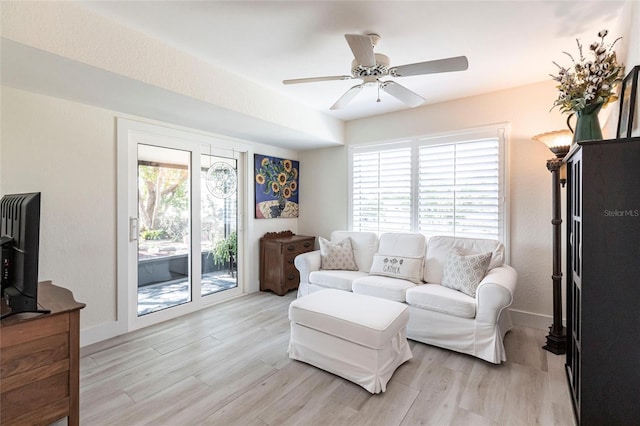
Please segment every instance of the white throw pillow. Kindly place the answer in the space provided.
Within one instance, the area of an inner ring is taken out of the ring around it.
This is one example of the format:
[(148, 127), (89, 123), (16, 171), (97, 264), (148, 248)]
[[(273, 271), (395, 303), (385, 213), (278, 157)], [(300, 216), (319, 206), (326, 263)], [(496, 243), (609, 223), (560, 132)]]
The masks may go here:
[(422, 271), (424, 258), (422, 257), (417, 258), (376, 254), (373, 259), (373, 263), (369, 274), (376, 275), (386, 276), (394, 278), (405, 279), (417, 284), (421, 284)]
[(492, 256), (492, 252), (480, 254), (465, 255), (455, 248), (450, 254), (445, 263), (443, 270), (442, 286), (460, 291), (470, 296), (475, 297), (477, 288), (487, 272)]
[(334, 243), (323, 238), (324, 237), (319, 237), (319, 242), (321, 258), (321, 269), (326, 270), (348, 270), (353, 271), (358, 270), (354, 256), (350, 238), (347, 238), (337, 243)]

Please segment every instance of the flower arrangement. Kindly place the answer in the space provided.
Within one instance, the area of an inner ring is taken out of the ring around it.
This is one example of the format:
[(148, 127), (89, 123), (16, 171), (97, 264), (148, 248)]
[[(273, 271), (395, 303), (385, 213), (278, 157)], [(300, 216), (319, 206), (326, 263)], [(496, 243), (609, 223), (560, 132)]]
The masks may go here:
[(615, 85), (622, 80), (623, 65), (617, 63), (616, 53), (612, 48), (620, 38), (616, 39), (613, 43), (607, 45), (604, 40), (608, 33), (606, 29), (598, 33), (600, 40), (591, 44), (589, 48), (593, 58), (589, 59), (585, 58), (582, 45), (578, 38), (576, 41), (578, 46), (579, 56), (578, 61), (570, 53), (564, 52), (572, 61), (572, 68), (565, 68), (553, 62), (559, 69), (558, 74), (550, 76), (559, 83), (557, 87), (559, 91), (558, 97), (555, 101), (552, 108), (558, 106), (563, 113), (571, 113), (580, 111), (590, 105), (601, 104), (605, 106), (610, 102), (617, 100), (615, 93)]
[(263, 157), (260, 163), (260, 167), (256, 169), (256, 174), (255, 178), (258, 185), (265, 185), (264, 194), (269, 194), (278, 199), (288, 199), (296, 195), (297, 188), (298, 169), (293, 166), (292, 160), (269, 158), (271, 157)]

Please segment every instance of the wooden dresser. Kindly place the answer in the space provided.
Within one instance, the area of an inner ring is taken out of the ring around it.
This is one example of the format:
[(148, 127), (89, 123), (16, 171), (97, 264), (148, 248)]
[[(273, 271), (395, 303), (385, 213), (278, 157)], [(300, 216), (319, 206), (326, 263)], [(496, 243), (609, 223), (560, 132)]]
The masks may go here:
[(260, 291), (270, 290), (278, 295), (282, 296), (291, 290), (297, 289), (300, 281), (299, 272), (295, 267), (294, 260), (297, 255), (314, 250), (315, 237), (295, 235), (290, 230), (277, 233), (267, 233), (260, 240)]
[(85, 305), (74, 300), (72, 293), (68, 290), (54, 285), (50, 282), (40, 282), (38, 289), (38, 303), (40, 309), (49, 310), (49, 314), (22, 313), (2, 319), (0, 329), (0, 417), (2, 424), (21, 425), (46, 425), (68, 416), (68, 425), (79, 425), (79, 312)]

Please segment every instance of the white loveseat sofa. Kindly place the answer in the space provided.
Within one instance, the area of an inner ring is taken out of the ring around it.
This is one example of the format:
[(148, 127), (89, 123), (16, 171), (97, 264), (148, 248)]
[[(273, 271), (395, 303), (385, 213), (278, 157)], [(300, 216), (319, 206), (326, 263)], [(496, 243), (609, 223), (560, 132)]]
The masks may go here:
[[(361, 232), (334, 231), (329, 241), (336, 243), (349, 239), (357, 270), (322, 270), (322, 259), (320, 249), (296, 257), (294, 263), (300, 274), (299, 298), (316, 291), (329, 288), (371, 295), (407, 304), (409, 308), (409, 321), (407, 327), (407, 337), (413, 340), (468, 354), (496, 364), (507, 360), (503, 342), (504, 335), (513, 327), (508, 308), (512, 302), (517, 280), (517, 271), (504, 263), (504, 247), (499, 241), (484, 239), (474, 239), (434, 236), (426, 240), (422, 234), (398, 233), (382, 234), (379, 239), (375, 233)], [(451, 288), (455, 255), (470, 258), (480, 254), (488, 269), (475, 289), (475, 294), (470, 294)], [(412, 266), (405, 272), (408, 276), (397, 277), (393, 272), (397, 272), (388, 262), (404, 261), (403, 266)], [(449, 268), (447, 272), (447, 286), (442, 285), (445, 267)], [(421, 269), (416, 275), (417, 260)]]

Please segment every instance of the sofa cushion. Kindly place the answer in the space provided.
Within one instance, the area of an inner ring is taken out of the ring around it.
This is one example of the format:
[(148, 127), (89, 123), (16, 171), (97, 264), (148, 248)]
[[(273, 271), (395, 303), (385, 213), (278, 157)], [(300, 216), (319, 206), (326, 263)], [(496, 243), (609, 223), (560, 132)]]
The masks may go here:
[(410, 305), (424, 309), (443, 313), (460, 318), (473, 319), (476, 314), (476, 299), (461, 292), (435, 284), (425, 284), (406, 290), (406, 302)]
[(492, 253), (465, 255), (458, 249), (454, 249), (445, 263), (443, 271), (442, 286), (460, 291), (472, 297), (476, 297), (476, 289), (486, 274), (491, 259)]
[(407, 280), (419, 285), (422, 281), (424, 256), (415, 258), (409, 257), (404, 257), (392, 255), (382, 255), (376, 254), (373, 259), (373, 263), (371, 267), (370, 274), (374, 275), (378, 275)]
[(380, 236), (380, 239), (377, 254), (384, 255), (389, 255), (414, 258), (424, 257), (425, 251), (425, 244), (426, 240), (424, 235), (415, 233), (385, 233)]
[(346, 291), (352, 291), (352, 282), (357, 279), (363, 277), (368, 277), (368, 273), (359, 271), (319, 270), (320, 271), (314, 271), (309, 274), (309, 283), (328, 288), (333, 288)]
[(368, 232), (333, 231), (330, 238), (332, 242), (338, 242), (350, 237), (354, 258), (360, 272), (369, 272), (373, 259), (373, 255), (378, 251), (378, 237), (376, 233)]
[(444, 236), (433, 236), (427, 241), (426, 255), (424, 267), (424, 281), (430, 283), (442, 283), (442, 278), (444, 265), (452, 250), (455, 248), (459, 249), (464, 255), (492, 252), (492, 255), (488, 270), (504, 265), (504, 245), (497, 240), (464, 238)]
[(407, 279), (417, 284), (421, 283), (422, 281), (425, 246), (425, 238), (423, 234), (409, 233), (385, 233), (380, 236), (378, 251), (373, 258), (373, 263), (370, 270), (371, 274), (387, 276), (394, 278), (398, 278)]
[(347, 238), (339, 242), (332, 242), (327, 240), (322, 237), (319, 237), (319, 242), (321, 258), (321, 269), (326, 270), (358, 270), (353, 254), (352, 246), (350, 238)]
[(352, 292), (381, 298), (398, 302), (405, 302), (405, 292), (409, 289), (417, 286), (408, 280), (379, 276), (372, 275), (360, 278), (353, 281)]

